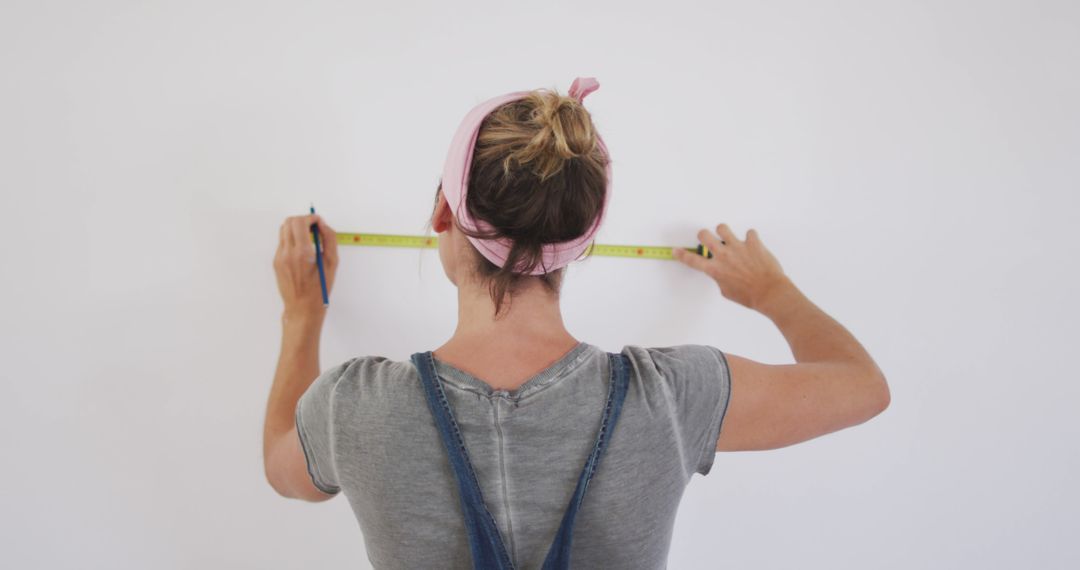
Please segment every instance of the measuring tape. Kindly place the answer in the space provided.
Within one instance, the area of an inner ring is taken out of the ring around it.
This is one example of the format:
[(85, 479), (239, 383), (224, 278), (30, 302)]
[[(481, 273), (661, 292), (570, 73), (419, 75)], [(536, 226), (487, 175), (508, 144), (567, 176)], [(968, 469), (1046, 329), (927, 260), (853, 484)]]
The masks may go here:
[[(337, 233), (337, 240), (340, 245), (412, 248), (438, 248), (438, 238), (425, 236), (362, 233)], [(582, 255), (592, 255), (635, 258), (673, 260), (672, 247), (624, 245), (603, 245), (594, 243), (587, 248)], [(712, 258), (712, 253), (704, 245), (682, 249)]]

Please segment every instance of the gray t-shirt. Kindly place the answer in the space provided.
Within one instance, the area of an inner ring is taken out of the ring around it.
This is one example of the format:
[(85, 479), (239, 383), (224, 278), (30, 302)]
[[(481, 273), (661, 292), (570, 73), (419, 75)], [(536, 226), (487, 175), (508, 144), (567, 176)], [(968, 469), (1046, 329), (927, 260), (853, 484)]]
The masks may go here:
[[(369, 559), (375, 568), (473, 568), (456, 483), (416, 369), (410, 360), (396, 361), (380, 356), (354, 358), (321, 374), (299, 400), (295, 417), (313, 483), (328, 493), (344, 492), (360, 524)], [(577, 568), (665, 569), (676, 512), (692, 473), (709, 474), (731, 390), (727, 361), (721, 350), (704, 344), (656, 348), (624, 346), (633, 368), (621, 414), (580, 509), (573, 532), (571, 563)], [(595, 440), (608, 391), (609, 361), (602, 348), (583, 342), (514, 391), (494, 390), (482, 380), (437, 359), (435, 365), (463, 437), (485, 500), (516, 568), (540, 568)]]

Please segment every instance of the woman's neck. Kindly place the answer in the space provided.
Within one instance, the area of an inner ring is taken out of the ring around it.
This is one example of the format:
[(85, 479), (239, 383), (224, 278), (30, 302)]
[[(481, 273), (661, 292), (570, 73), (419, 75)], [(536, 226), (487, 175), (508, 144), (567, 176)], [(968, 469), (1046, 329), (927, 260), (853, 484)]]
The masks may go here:
[(434, 351), (439, 359), (450, 363), (473, 364), (474, 368), (484, 361), (497, 368), (516, 368), (521, 365), (526, 371), (540, 362), (549, 362), (566, 353), (579, 343), (564, 326), (558, 298), (545, 290), (539, 285), (517, 293), (512, 300), (507, 295), (499, 319), (494, 319), (495, 305), (487, 290), (476, 287), (459, 287), (459, 307), (457, 327), (453, 335), (445, 344)]

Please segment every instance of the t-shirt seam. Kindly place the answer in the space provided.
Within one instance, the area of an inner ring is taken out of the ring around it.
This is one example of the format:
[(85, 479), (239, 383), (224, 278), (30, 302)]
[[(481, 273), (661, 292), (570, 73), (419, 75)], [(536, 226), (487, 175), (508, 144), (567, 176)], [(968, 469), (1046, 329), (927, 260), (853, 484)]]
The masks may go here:
[(333, 486), (323, 482), (322, 469), (315, 458), (314, 450), (310, 448), (309, 435), (306, 429), (303, 425), (303, 415), (300, 402), (304, 399), (301, 397), (296, 407), (295, 417), (297, 428), (297, 433), (301, 443), (301, 447), (304, 454), (307, 470), (314, 486), (324, 493), (333, 494), (340, 492), (340, 486)]
[(301, 402), (310, 394), (306, 389), (297, 402), (295, 417), (298, 435), (307, 465), (309, 474), (315, 487), (327, 494), (338, 494), (341, 490), (341, 485), (332, 485), (326, 482), (324, 472), (326, 468), (332, 468), (336, 475), (335, 447), (334, 412), (337, 394), (343, 385), (341, 381), (355, 364), (361, 361), (364, 357), (353, 357), (338, 365), (341, 370), (340, 374), (335, 378), (328, 397), (326, 417), (327, 427), (327, 448), (329, 456), (328, 461), (335, 464), (326, 466), (318, 462), (314, 449), (308, 450), (310, 435), (303, 426), (303, 418)]
[[(711, 471), (712, 465), (715, 461), (716, 449), (718, 442), (719, 435), (730, 399), (731, 384), (730, 379), (730, 374), (727, 361), (722, 351), (714, 347), (708, 347), (713, 354), (718, 354), (723, 376), (723, 382), (722, 391), (718, 398), (716, 406), (713, 411), (706, 435), (705, 446), (700, 457), (696, 471), (704, 476)], [(700, 473), (701, 468), (707, 468), (705, 473)], [(715, 439), (712, 434), (716, 434)]]
[(569, 372), (573, 371), (582, 360), (590, 355), (591, 351), (583, 350), (579, 355), (554, 372), (550, 378), (540, 384), (534, 385), (533, 389), (526, 393), (515, 397), (505, 394), (493, 393), (489, 394), (479, 388), (467, 385), (454, 378), (448, 378), (439, 373), (438, 376), (441, 380), (455, 388), (483, 396), (489, 399), (502, 398), (511, 402), (516, 405), (556, 384), (558, 380), (564, 378)]

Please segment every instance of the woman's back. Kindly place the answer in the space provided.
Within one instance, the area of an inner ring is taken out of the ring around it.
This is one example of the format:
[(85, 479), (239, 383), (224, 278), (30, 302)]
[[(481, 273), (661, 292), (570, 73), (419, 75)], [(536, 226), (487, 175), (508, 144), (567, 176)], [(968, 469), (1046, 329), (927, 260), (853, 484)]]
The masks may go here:
[[(412, 363), (371, 356), (351, 360), (322, 374), (300, 401), (297, 420), (312, 476), (327, 491), (343, 491), (361, 525), (371, 563), (379, 568), (472, 568), (455, 480), (424, 396), (418, 372)], [(580, 510), (573, 535), (571, 561), (581, 567), (664, 568), (679, 500), (693, 472), (709, 473), (730, 392), (730, 379), (722, 352), (704, 344), (660, 348), (624, 347), (633, 369), (621, 416)], [(436, 368), (464, 440), (486, 502), (516, 568), (540, 567), (596, 437), (608, 389), (609, 361), (605, 351), (584, 341), (514, 391), (494, 390), (485, 381), (437, 359)]]

